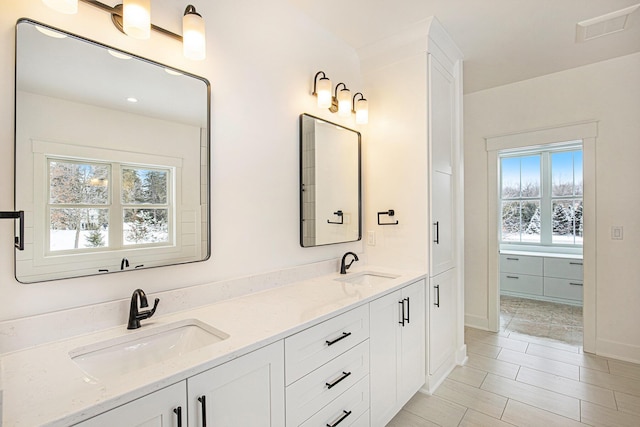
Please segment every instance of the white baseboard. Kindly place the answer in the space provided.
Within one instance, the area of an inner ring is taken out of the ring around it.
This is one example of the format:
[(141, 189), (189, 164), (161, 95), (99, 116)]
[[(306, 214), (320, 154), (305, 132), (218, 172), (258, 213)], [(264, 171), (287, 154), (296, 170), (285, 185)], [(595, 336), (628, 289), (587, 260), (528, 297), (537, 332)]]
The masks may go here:
[(640, 361), (640, 346), (603, 339), (596, 339), (596, 354), (600, 356), (607, 357), (638, 364)]
[(489, 330), (488, 325), (489, 325), (489, 321), (487, 317), (476, 316), (474, 315), (465, 314), (465, 326), (483, 330)]

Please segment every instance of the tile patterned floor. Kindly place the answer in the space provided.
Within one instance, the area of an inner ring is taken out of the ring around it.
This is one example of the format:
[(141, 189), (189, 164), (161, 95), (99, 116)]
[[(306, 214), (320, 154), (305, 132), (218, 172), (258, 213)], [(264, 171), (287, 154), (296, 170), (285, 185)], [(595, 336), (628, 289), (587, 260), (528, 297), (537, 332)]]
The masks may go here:
[(640, 365), (633, 364), (583, 353), (581, 345), (581, 311), (580, 307), (560, 306), (560, 313), (537, 313), (532, 307), (539, 302), (521, 301), (508, 301), (503, 307), (501, 315), (501, 332), (493, 333), (470, 328), (464, 329), (469, 363), (454, 370), (432, 396), (418, 393), (386, 427), (428, 427), (439, 426), (486, 427), (519, 426), (524, 427), (581, 426), (640, 427)]

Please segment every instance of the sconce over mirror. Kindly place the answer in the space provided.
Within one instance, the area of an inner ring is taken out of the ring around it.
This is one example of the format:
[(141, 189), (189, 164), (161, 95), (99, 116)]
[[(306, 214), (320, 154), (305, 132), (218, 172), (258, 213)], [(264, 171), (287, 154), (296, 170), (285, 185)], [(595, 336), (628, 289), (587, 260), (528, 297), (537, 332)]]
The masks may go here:
[(361, 239), (361, 136), (358, 132), (307, 114), (301, 114), (300, 119), (300, 201), (301, 223), (300, 242), (302, 247), (308, 247), (356, 241)]
[(27, 19), (20, 19), (16, 25), (15, 146), (15, 207), (25, 212), (25, 249), (16, 253), (16, 279), (28, 283), (207, 260), (210, 253), (209, 149), (210, 86), (207, 80)]

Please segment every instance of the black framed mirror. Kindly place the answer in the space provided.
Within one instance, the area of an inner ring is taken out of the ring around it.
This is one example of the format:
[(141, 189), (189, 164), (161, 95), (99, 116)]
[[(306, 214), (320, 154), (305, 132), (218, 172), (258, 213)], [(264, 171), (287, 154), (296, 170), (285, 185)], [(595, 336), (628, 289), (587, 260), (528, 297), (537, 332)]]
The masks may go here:
[(308, 114), (301, 114), (300, 119), (300, 241), (301, 247), (309, 247), (357, 241), (361, 239), (362, 234), (361, 215), (361, 133), (345, 127)]
[(16, 27), (15, 141), (15, 209), (25, 211), (25, 249), (16, 253), (16, 279), (24, 283), (115, 272), (206, 260), (210, 255), (209, 171), (210, 141), (210, 84), (205, 79), (27, 19), (20, 19)]

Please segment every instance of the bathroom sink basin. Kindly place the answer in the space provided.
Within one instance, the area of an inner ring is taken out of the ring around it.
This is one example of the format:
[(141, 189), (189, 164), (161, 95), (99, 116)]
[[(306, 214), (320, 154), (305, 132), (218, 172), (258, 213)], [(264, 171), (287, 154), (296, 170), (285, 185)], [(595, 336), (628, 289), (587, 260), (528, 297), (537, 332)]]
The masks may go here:
[(123, 375), (152, 365), (183, 356), (195, 350), (227, 339), (229, 335), (195, 319), (189, 319), (160, 326), (150, 329), (137, 331), (120, 337), (72, 350), (69, 354), (72, 360), (82, 368), (84, 372), (96, 380)]
[(335, 280), (352, 284), (357, 285), (374, 285), (395, 279), (400, 276), (390, 274), (374, 272), (362, 272), (351, 274), (347, 273), (346, 277), (341, 277)]

